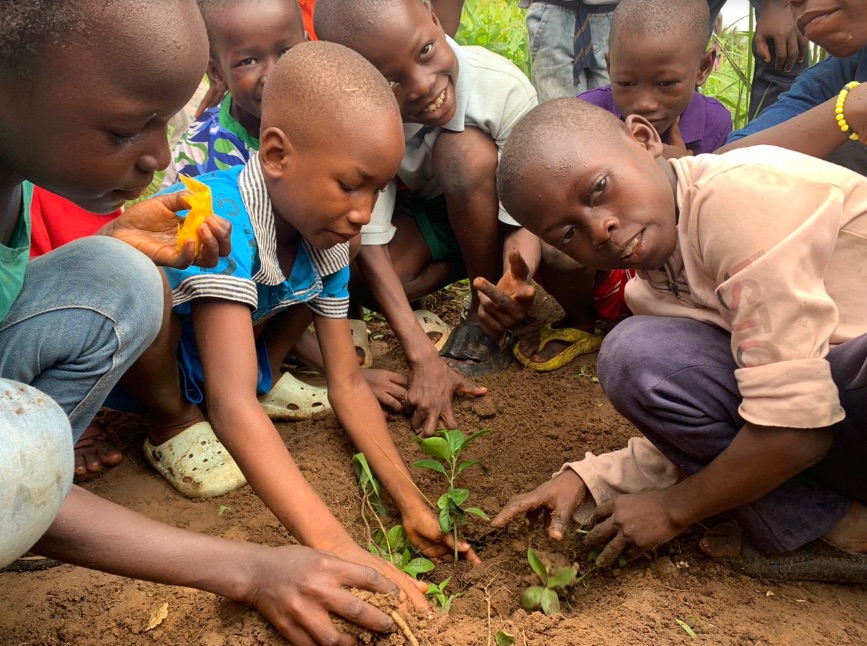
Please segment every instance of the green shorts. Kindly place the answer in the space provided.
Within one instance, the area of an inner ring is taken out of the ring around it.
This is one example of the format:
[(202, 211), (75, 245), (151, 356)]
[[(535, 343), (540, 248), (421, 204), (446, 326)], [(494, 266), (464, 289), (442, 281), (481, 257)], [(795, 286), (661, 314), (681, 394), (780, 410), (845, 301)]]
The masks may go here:
[(425, 199), (416, 194), (406, 191), (398, 191), (396, 210), (401, 213), (406, 215), (415, 221), (431, 253), (433, 262), (456, 259), (461, 260), (461, 254), (456, 237), (449, 221), (445, 196), (441, 195), (430, 199)]

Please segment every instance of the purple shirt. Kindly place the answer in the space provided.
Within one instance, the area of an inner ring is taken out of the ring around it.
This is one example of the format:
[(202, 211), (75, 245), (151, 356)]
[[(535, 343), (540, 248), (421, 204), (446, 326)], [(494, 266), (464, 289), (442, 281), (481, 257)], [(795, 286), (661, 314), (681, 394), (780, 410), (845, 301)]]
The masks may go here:
[[(711, 153), (726, 143), (727, 136), (732, 130), (732, 120), (730, 112), (716, 99), (695, 92), (692, 101), (680, 117), (680, 132), (686, 147), (695, 154)], [(580, 93), (579, 98), (607, 110), (622, 120), (622, 116), (614, 104), (610, 85)], [(664, 143), (670, 143), (667, 133), (663, 137)]]

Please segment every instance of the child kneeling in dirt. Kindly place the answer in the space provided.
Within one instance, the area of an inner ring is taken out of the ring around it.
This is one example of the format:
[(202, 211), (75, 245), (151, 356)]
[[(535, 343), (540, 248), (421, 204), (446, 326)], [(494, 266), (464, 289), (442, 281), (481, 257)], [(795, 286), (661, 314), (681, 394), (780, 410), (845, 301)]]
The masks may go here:
[[(599, 355), (598, 376), (607, 396), (656, 448), (638, 445), (582, 473), (591, 490), (608, 480), (610, 491), (637, 492), (615, 497), (596, 511), (601, 521), (586, 539), (593, 544), (609, 541), (598, 560), (608, 565), (622, 553), (631, 558), (667, 542), (694, 523), (730, 511), (757, 548), (765, 554), (787, 553), (822, 538), (842, 552), (867, 553), (867, 397), (867, 301), (861, 295), (861, 278), (867, 267), (867, 179), (835, 165), (775, 147), (757, 147), (729, 153), (665, 160), (659, 135), (649, 122), (635, 114), (622, 123), (603, 110), (580, 101), (560, 100), (536, 108), (514, 130), (501, 159), (498, 183), (504, 204), (526, 227), (579, 262), (599, 268), (633, 268), (638, 274), (626, 287), (627, 302), (635, 315), (610, 332)], [(500, 526), (516, 514), (539, 506), (554, 509), (559, 535), (583, 493), (582, 479), (570, 470), (512, 503), (493, 521)], [(867, 556), (844, 559), (837, 570), (766, 561), (753, 572), (774, 577), (867, 580)], [(717, 546), (712, 533), (703, 543), (712, 554)], [(738, 552), (739, 545), (725, 545), (728, 556)], [(568, 172), (551, 173), (554, 160)]]
[[(462, 47), (446, 36), (427, 0), (385, 0), (349, 4), (340, 0), (317, 0), (314, 29), (320, 39), (338, 42), (357, 50), (380, 70), (393, 87), (403, 117), (406, 151), (397, 175), (407, 190), (398, 191), (398, 209), (385, 215), (385, 236), (363, 239), (358, 261), (366, 281), (363, 287), (382, 310), (405, 350), (415, 379), (423, 378), (444, 391), (440, 396), (447, 425), (453, 418), (450, 401), (453, 391), (468, 391), (468, 384), (446, 369), (413, 316), (409, 302), (465, 276), (495, 281), (500, 277), (502, 249), (501, 224), (517, 225), (499, 204), (494, 181), (499, 152), (515, 122), (537, 103), (535, 91), (523, 73), (509, 61), (481, 47)], [(490, 337), (480, 326), (475, 287), (461, 321), (440, 351), (440, 355), (455, 361), (457, 371), (476, 376), (505, 368), (511, 360), (511, 345)], [(435, 431), (437, 415), (427, 418), (423, 434)], [(420, 391), (409, 384), (410, 406)]]
[[(730, 113), (718, 100), (701, 95), (697, 90), (705, 82), (713, 66), (714, 52), (708, 49), (709, 15), (706, 0), (622, 0), (614, 11), (607, 57), (612, 84), (580, 94), (579, 98), (604, 108), (621, 119), (635, 113), (649, 120), (663, 140), (665, 158), (710, 152), (723, 145), (733, 125)], [(544, 327), (539, 339), (525, 339), (515, 346), (515, 357), (525, 366), (538, 372), (559, 369), (580, 355), (599, 350), (603, 336), (594, 333), (598, 320), (615, 321), (629, 314), (623, 299), (624, 286), (635, 272), (628, 269), (602, 270), (582, 265), (522, 228), (508, 238), (504, 252), (511, 268), (496, 287), (479, 278), (481, 320), (492, 334), (500, 334), (525, 319), (536, 292), (529, 279), (533, 276), (562, 307), (566, 315), (555, 324)]]
[[(211, 190), (214, 209), (232, 223), (232, 253), (211, 270), (190, 269), (166, 272), (173, 296), (173, 307), (158, 338), (129, 373), (125, 388), (146, 406), (150, 414), (150, 436), (144, 447), (149, 462), (178, 490), (191, 497), (219, 495), (249, 482), (271, 511), (301, 543), (370, 565), (370, 556), (353, 541), (302, 476), (257, 397), (272, 388), (282, 358), (308, 324), (307, 307), (311, 310), (325, 365), (328, 396), (341, 423), (398, 504), (410, 540), (431, 557), (445, 556), (454, 547), (416, 487), (390, 437), (381, 410), (360, 372), (347, 321), (349, 241), (368, 220), (379, 190), (391, 179), (403, 152), (399, 112), (388, 84), (370, 64), (349, 49), (330, 43), (303, 43), (286, 53), (272, 70), (264, 90), (260, 150), (248, 164), (199, 177)], [(476, 560), (467, 543), (458, 549)], [(199, 407), (207, 402), (210, 425)]]

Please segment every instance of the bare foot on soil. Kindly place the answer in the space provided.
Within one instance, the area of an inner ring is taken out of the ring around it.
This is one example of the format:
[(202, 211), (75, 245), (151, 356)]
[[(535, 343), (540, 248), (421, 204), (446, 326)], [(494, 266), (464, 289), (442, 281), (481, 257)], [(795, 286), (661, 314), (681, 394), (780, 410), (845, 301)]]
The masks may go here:
[(735, 521), (726, 521), (708, 530), (699, 542), (699, 549), (705, 554), (713, 558), (732, 558), (740, 555), (742, 547), (742, 530)]
[(843, 551), (854, 553), (867, 553), (867, 507), (855, 501), (849, 512), (828, 532), (822, 538), (831, 545)]
[(118, 465), (123, 459), (123, 454), (116, 445), (109, 441), (105, 427), (97, 422), (92, 422), (75, 445), (74, 452), (75, 465), (74, 478), (75, 482), (81, 482), (93, 478), (106, 469)]

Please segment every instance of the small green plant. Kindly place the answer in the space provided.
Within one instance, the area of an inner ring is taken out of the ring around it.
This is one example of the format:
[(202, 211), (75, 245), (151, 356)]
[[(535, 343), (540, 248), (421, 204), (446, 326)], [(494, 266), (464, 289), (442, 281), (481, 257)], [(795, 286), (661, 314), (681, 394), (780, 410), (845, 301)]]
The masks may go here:
[(463, 508), (470, 495), (469, 489), (455, 487), (457, 477), (466, 469), (477, 464), (479, 460), (460, 461), (460, 454), (475, 439), (490, 432), (492, 429), (483, 429), (468, 436), (456, 429), (438, 431), (436, 436), (428, 438), (415, 438), (423, 452), (435, 458), (415, 462), (413, 466), (433, 471), (442, 474), (447, 480), (448, 490), (439, 497), (437, 504), (439, 511), (439, 525), (444, 533), (453, 533), (455, 548), (454, 558), (456, 563), (458, 558), (459, 528), (467, 523), (467, 514), (472, 514), (489, 521), (489, 517), (483, 510), (477, 507)]
[(423, 574), (432, 571), (436, 566), (428, 559), (419, 555), (418, 551), (412, 546), (402, 525), (395, 525), (386, 532), (381, 529), (375, 530), (372, 543), (367, 547), (370, 552), (392, 563), (396, 567), (413, 578), (417, 578), (419, 574)]
[(515, 642), (515, 637), (507, 632), (505, 631), (498, 631), (495, 635), (494, 639), (497, 646), (512, 646)]
[(444, 612), (448, 613), (454, 600), (464, 595), (462, 592), (451, 594), (447, 594), (445, 590), (452, 577), (448, 577), (439, 584), (429, 584), (425, 594)]
[(676, 623), (693, 639), (697, 639), (697, 635), (691, 626), (684, 621), (678, 618), (675, 618)]
[(593, 383), (599, 383), (599, 380), (597, 376), (591, 372), (587, 370), (586, 366), (581, 366), (579, 373), (573, 375), (573, 379), (587, 378)]
[(524, 591), (521, 598), (521, 606), (526, 610), (531, 611), (539, 609), (546, 615), (559, 614), (561, 610), (559, 597), (564, 593), (566, 588), (576, 581), (577, 569), (571, 566), (561, 567), (553, 570), (544, 564), (532, 548), (529, 548), (527, 555), (528, 561), (534, 572), (542, 582), (542, 586), (531, 586)]

